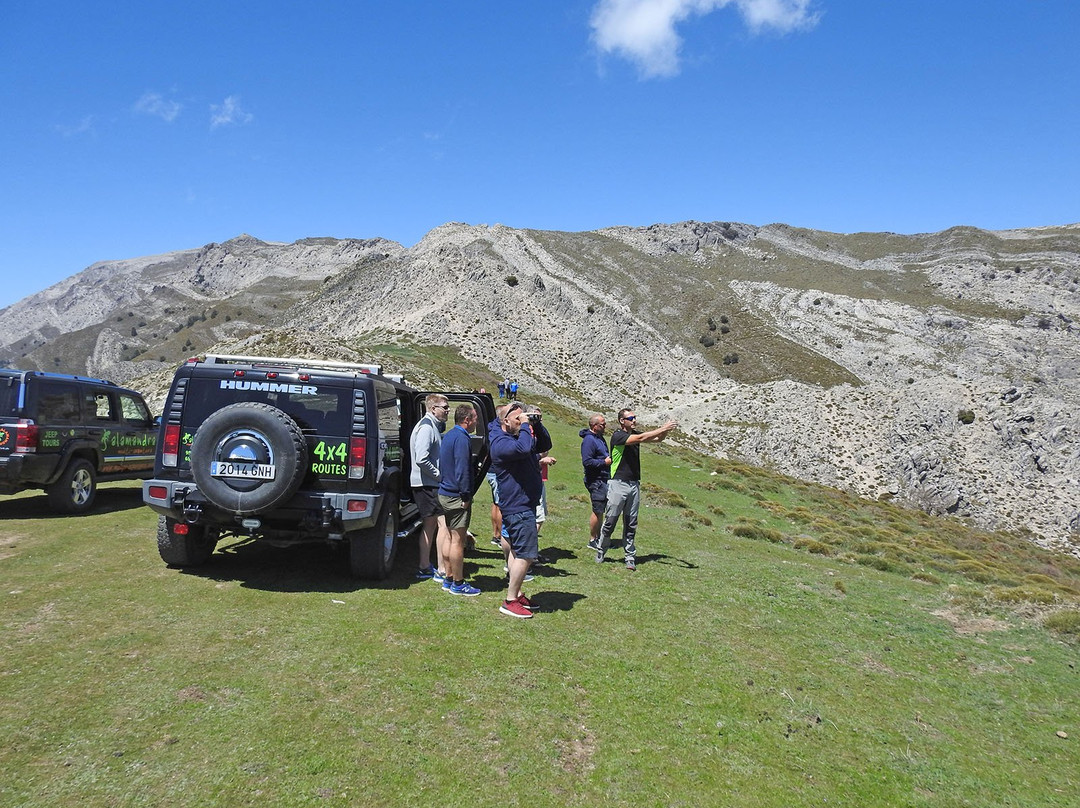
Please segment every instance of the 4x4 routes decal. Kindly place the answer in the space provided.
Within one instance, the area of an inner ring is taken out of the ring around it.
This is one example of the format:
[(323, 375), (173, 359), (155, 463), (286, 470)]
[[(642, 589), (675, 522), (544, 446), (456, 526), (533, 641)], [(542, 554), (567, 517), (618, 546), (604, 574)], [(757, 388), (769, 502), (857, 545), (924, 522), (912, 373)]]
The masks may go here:
[(318, 462), (311, 462), (311, 472), (318, 475), (334, 475), (345, 476), (348, 470), (347, 466), (348, 448), (347, 443), (343, 441), (336, 444), (329, 444), (322, 440), (312, 449), (312, 454), (317, 458)]

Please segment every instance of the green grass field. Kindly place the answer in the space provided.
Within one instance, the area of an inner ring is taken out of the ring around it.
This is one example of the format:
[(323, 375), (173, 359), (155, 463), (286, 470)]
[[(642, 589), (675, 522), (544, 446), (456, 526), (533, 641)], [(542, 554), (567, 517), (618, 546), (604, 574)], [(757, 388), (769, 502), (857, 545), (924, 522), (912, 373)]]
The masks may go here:
[(640, 520), (638, 572), (629, 574), (616, 560), (598, 566), (585, 546), (588, 509), (580, 479), (577, 425), (551, 424), (559, 463), (552, 470), (542, 548), (555, 559), (525, 590), (543, 609), (530, 621), (498, 614), (503, 558), (490, 544), (485, 487), (473, 515), (478, 548), (466, 570), (484, 594), (466, 600), (414, 579), (415, 541), (407, 542), (392, 579), (376, 585), (353, 582), (331, 549), (279, 549), (230, 540), (196, 573), (166, 568), (155, 551), (156, 516), (141, 505), (137, 483), (106, 485), (93, 515), (72, 519), (45, 516), (45, 496), (31, 493), (0, 499), (0, 765), (0, 806), (391, 806), (427, 804), (449, 806), (1074, 806), (1080, 784), (1080, 645), (1076, 642), (1080, 567), (1075, 559), (1039, 552), (1021, 540), (972, 532), (958, 525), (665, 447), (642, 450), (646, 497)]

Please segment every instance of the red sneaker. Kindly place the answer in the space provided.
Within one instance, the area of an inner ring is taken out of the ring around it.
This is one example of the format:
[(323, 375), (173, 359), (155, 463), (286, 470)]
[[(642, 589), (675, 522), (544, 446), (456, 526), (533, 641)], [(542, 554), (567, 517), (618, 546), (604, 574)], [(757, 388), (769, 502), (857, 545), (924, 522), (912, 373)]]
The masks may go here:
[(527, 609), (531, 611), (535, 610), (536, 606), (529, 598), (522, 594), (518, 597), (516, 602), (522, 605)]
[(508, 601), (504, 600), (501, 605), (499, 611), (502, 613), (518, 618), (529, 618), (533, 617), (533, 613), (521, 603), (520, 599), (513, 601)]

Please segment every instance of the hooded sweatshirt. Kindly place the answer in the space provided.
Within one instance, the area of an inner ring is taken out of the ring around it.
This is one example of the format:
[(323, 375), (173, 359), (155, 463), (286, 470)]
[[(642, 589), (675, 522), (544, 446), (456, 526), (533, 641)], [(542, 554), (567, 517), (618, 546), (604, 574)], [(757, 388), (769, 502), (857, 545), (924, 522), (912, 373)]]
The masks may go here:
[(527, 511), (534, 511), (541, 499), (543, 483), (539, 463), (540, 451), (548, 451), (551, 447), (550, 437), (542, 424), (537, 424), (538, 436), (534, 437), (529, 425), (523, 425), (518, 435), (513, 436), (499, 428), (498, 432), (491, 432), (491, 453), (492, 467), (497, 477), (500, 509), (504, 517)]
[(584, 480), (586, 485), (599, 481), (606, 481), (610, 479), (610, 468), (605, 461), (609, 454), (606, 442), (602, 437), (598, 436), (589, 429), (582, 429), (578, 434), (582, 438), (581, 451), (582, 464), (584, 469)]

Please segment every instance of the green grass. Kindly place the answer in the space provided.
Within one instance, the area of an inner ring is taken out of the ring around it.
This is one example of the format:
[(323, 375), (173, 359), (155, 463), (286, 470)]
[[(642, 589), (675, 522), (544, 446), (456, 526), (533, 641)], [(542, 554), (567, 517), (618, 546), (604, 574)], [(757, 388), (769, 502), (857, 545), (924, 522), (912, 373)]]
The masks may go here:
[(95, 513), (82, 519), (45, 517), (43, 496), (31, 493), (0, 500), (0, 728), (0, 806), (203, 806), (207, 805), (730, 806), (1072, 806), (1076, 798), (1080, 720), (1075, 567), (1070, 559), (1033, 552), (1023, 540), (992, 535), (667, 447), (645, 448), (638, 572), (594, 562), (584, 545), (588, 511), (579, 477), (577, 425), (553, 422), (555, 448), (543, 545), (556, 561), (526, 589), (544, 608), (532, 621), (518, 621), (498, 614), (502, 559), (488, 543), (487, 500), (479, 497), (472, 524), (480, 542), (466, 569), (485, 594), (461, 600), (411, 578), (416, 543), (409, 541), (389, 582), (355, 584), (329, 549), (279, 549), (229, 541), (198, 573), (167, 569), (153, 546), (156, 517), (140, 505), (136, 483), (106, 485)]

